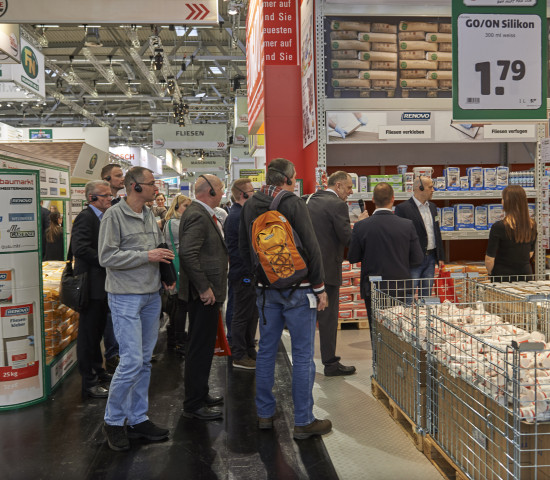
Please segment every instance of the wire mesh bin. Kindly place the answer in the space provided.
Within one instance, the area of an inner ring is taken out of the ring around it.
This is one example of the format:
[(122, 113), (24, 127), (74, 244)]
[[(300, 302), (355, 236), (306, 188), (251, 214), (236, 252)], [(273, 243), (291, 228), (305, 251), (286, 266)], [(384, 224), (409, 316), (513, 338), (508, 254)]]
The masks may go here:
[(530, 302), (483, 302), (478, 303), (429, 305), (427, 328), (427, 433), (470, 479), (550, 479), (550, 347), (544, 334), (536, 330), (537, 316)]
[[(381, 281), (383, 280), (371, 278), (371, 296), (373, 317), (372, 328), (373, 350), (373, 378), (376, 382), (409, 419), (413, 421), (419, 434), (423, 434), (426, 427), (426, 339), (427, 311), (425, 303), (440, 299), (435, 297), (423, 298), (423, 304), (418, 303), (418, 298), (422, 291), (432, 292), (435, 279)], [(461, 299), (466, 295), (466, 279), (463, 275), (446, 281), (446, 296), (454, 300)]]

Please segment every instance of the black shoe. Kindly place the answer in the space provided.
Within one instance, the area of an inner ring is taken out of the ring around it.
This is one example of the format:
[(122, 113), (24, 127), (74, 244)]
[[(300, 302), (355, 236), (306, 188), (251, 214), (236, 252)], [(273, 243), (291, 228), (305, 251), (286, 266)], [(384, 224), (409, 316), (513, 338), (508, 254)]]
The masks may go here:
[(130, 448), (130, 444), (124, 426), (114, 426), (104, 423), (102, 430), (107, 439), (108, 444), (111, 449), (115, 451), (128, 451)]
[(115, 356), (105, 360), (105, 368), (108, 373), (113, 374), (114, 374), (115, 371), (119, 363), (120, 359), (119, 355), (115, 355)]
[(140, 438), (144, 438), (151, 441), (161, 441), (167, 438), (169, 434), (169, 430), (157, 426), (149, 420), (140, 423), (132, 426), (128, 425), (127, 428), (127, 434), (128, 438), (135, 439)]
[(329, 366), (326, 366), (324, 370), (324, 376), (338, 376), (351, 375), (356, 372), (356, 368), (353, 366), (345, 366), (338, 362), (337, 363)]
[(94, 385), (94, 386), (84, 389), (83, 389), (82, 393), (83, 397), (100, 398), (107, 398), (109, 393), (109, 389), (108, 386), (102, 385)]
[(114, 376), (106, 371), (104, 371), (97, 375), (99, 382), (103, 384), (106, 384), (110, 383), (113, 377)]
[(210, 407), (206, 406), (197, 410), (190, 412), (183, 411), (183, 416), (187, 418), (196, 418), (202, 420), (215, 420), (222, 419), (223, 415), (221, 411), (215, 408)]
[(205, 400), (206, 407), (210, 407), (222, 404), (224, 403), (224, 397), (222, 396), (212, 396), (208, 394)]

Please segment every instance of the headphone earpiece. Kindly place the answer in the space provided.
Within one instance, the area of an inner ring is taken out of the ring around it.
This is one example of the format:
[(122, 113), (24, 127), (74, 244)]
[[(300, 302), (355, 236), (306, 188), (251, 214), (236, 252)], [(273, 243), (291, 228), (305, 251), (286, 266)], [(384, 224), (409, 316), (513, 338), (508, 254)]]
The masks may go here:
[(94, 202), (98, 200), (98, 197), (95, 195), (91, 195), (90, 198), (90, 202)]
[(203, 175), (202, 174), (198, 176), (204, 178), (206, 182), (207, 182), (210, 187), (209, 194), (214, 197), (216, 196), (216, 192), (214, 188), (207, 178)]
[(104, 179), (106, 180), (104, 181), (109, 181), (111, 180), (111, 176), (109, 175), (107, 175)]
[(137, 183), (134, 183), (134, 189), (136, 192), (141, 193), (143, 189), (142, 190), (142, 186)]
[(419, 190), (424, 192), (425, 188), (422, 181), (421, 176), (419, 176), (420, 185), (419, 186)]
[(243, 192), (243, 197), (244, 199), (248, 199), (249, 197), (248, 193), (244, 191), (238, 187), (235, 186), (235, 188), (241, 192), (242, 194)]
[(175, 212), (176, 211), (179, 209), (179, 202), (177, 200), (176, 198)]
[(291, 184), (292, 186), (292, 180), (285, 174), (281, 171), (277, 169), (270, 166), (267, 168), (270, 169), (282, 175), (286, 178), (286, 184), (290, 186)]

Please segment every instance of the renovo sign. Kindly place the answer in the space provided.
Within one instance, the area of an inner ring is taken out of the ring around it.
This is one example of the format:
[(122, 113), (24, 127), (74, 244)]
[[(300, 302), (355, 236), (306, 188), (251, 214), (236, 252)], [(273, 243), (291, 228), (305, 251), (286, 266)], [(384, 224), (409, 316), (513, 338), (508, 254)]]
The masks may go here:
[(21, 55), (23, 68), (28, 77), (34, 79), (38, 76), (39, 70), (38, 61), (36, 56), (33, 50), (29, 46), (25, 46), (22, 50)]

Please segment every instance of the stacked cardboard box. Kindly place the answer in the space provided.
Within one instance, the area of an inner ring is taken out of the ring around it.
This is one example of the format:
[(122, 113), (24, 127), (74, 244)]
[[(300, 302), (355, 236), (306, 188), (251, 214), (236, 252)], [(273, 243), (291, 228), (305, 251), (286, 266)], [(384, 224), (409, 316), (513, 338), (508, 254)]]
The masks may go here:
[(358, 323), (361, 328), (368, 328), (368, 322), (365, 304), (360, 294), (360, 264), (354, 264), (344, 261), (342, 265), (342, 285), (340, 289), (339, 310), (339, 319), (338, 317), (339, 327), (343, 323)]
[(47, 364), (72, 342), (77, 339), (79, 314), (63, 304), (59, 300), (59, 287), (63, 270), (65, 266), (65, 262), (43, 262), (43, 293), (44, 315), (44, 325), (46, 358)]

